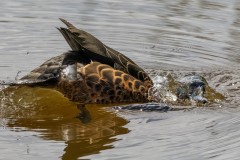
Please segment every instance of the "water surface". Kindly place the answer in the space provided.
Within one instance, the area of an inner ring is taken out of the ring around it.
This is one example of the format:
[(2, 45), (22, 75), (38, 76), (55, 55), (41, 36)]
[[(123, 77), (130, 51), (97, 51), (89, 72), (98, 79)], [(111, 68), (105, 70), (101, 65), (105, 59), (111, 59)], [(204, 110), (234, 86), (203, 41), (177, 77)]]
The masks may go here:
[(66, 42), (55, 27), (64, 26), (57, 17), (65, 18), (77, 26), (91, 33), (111, 47), (123, 53), (147, 70), (152, 77), (165, 73), (170, 73), (177, 78), (181, 77), (185, 74), (194, 72), (203, 75), (208, 81), (210, 86), (226, 96), (225, 101), (217, 102), (211, 106), (200, 107), (192, 110), (162, 113), (155, 112), (151, 113), (126, 111), (117, 113), (106, 106), (88, 106), (81, 119), (77, 118), (79, 111), (74, 103), (70, 102), (60, 94), (54, 91), (37, 88), (10, 89), (5, 96), (1, 92), (0, 115), (0, 159), (68, 159), (167, 159), (238, 159), (240, 146), (239, 94), (240, 82), (239, 72), (240, 52), (240, 3), (236, 0), (221, 1), (211, 0), (178, 0), (174, 1), (158, 0), (145, 1), (141, 0), (135, 0), (128, 2), (117, 0), (91, 1), (83, 0), (79, 1), (75, 0), (69, 1), (63, 0), (55, 2), (43, 0), (30, 1), (26, 0), (0, 0), (0, 80), (11, 80), (21, 77), (48, 59), (70, 49)]

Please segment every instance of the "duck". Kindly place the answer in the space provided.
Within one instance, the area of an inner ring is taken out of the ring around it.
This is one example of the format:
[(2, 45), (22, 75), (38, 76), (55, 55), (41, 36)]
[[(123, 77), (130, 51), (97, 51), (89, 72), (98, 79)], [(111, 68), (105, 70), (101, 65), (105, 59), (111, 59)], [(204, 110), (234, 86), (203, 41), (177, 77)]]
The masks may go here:
[(146, 72), (132, 60), (123, 54), (107, 46), (91, 34), (81, 29), (76, 28), (74, 25), (64, 19), (60, 18), (60, 20), (67, 26), (57, 28), (63, 36), (70, 47), (71, 50), (48, 60), (25, 76), (20, 79), (17, 83), (18, 85), (41, 86), (52, 88), (60, 92), (71, 101), (77, 102), (81, 104), (85, 104), (98, 103), (102, 104), (109, 103), (144, 102), (148, 102), (148, 90), (153, 86), (153, 82)]
[(0, 85), (20, 86), (41, 87), (45, 87), (59, 91), (62, 94), (71, 101), (78, 103), (78, 108), (82, 109), (87, 104), (100, 104), (115, 103), (119, 104), (124, 103), (145, 103), (145, 106), (157, 106), (150, 103), (153, 102), (162, 102), (165, 98), (161, 96), (166, 96), (170, 93), (174, 93), (173, 97), (176, 97), (173, 104), (176, 102), (187, 99), (202, 103), (207, 103), (208, 99), (205, 96), (206, 87), (212, 93), (209, 93), (222, 100), (224, 97), (209, 87), (205, 78), (199, 75), (186, 75), (182, 80), (174, 82), (171, 77), (170, 79), (174, 85), (170, 87), (174, 90), (169, 91), (161, 87), (158, 83), (154, 83), (146, 71), (125, 55), (109, 47), (91, 34), (81, 29), (77, 28), (72, 24), (64, 19), (58, 18), (67, 26), (57, 28), (60, 32), (72, 50), (70, 50), (51, 58), (20, 79), (16, 81), (4, 83), (0, 81)]

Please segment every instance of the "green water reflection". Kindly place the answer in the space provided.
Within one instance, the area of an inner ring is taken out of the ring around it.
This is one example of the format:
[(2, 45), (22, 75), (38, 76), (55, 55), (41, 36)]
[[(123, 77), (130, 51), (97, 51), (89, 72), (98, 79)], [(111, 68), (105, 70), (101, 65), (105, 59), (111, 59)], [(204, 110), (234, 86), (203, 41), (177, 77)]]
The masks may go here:
[[(123, 127), (128, 123), (126, 120), (107, 110), (106, 106), (101, 105), (97, 106), (92, 105), (87, 107), (83, 114), (78, 110), (75, 103), (70, 102), (60, 94), (55, 91), (47, 89), (23, 87), (21, 88), (9, 88), (1, 92), (0, 118), (6, 118), (8, 121), (7, 126), (14, 129), (15, 131), (33, 131), (38, 132), (43, 141), (50, 140), (54, 140), (55, 142), (64, 141), (66, 145), (61, 155), (58, 155), (64, 159), (76, 159), (83, 156), (90, 155), (98, 153), (102, 150), (113, 148), (111, 143), (117, 141), (115, 137), (117, 135), (129, 133), (129, 129)], [(84, 119), (75, 118), (80, 114)]]

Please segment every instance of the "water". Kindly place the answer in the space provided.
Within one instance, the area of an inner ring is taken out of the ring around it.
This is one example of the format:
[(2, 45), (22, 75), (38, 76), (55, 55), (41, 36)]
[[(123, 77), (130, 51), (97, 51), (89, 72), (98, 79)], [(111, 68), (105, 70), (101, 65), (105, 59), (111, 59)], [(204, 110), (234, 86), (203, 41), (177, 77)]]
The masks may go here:
[(111, 47), (123, 53), (143, 67), (153, 76), (169, 73), (175, 78), (181, 78), (185, 74), (194, 72), (203, 75), (207, 80), (210, 86), (226, 96), (224, 101), (214, 103), (209, 106), (203, 106), (192, 110), (161, 113), (154, 112), (150, 113), (134, 111), (115, 112), (106, 106), (88, 106), (88, 111), (84, 112), (83, 119), (76, 118), (79, 112), (75, 104), (69, 101), (54, 91), (37, 88), (24, 88), (20, 90), (10, 90), (5, 97), (1, 92), (0, 115), (0, 159), (87, 159), (185, 159), (238, 159), (240, 146), (239, 94), (240, 82), (239, 72), (240, 52), (240, 2), (236, 0), (221, 1), (211, 0), (200, 1), (196, 0), (156, 1), (133, 0), (129, 2), (104, 0), (100, 1), (75, 0), (69, 1), (63, 0), (55, 2), (43, 0), (30, 1), (26, 0), (1, 0), (0, 5), (0, 80), (13, 80), (24, 75), (48, 59), (70, 49), (66, 42), (55, 27), (64, 26), (57, 17), (65, 18), (77, 26), (91, 33)]

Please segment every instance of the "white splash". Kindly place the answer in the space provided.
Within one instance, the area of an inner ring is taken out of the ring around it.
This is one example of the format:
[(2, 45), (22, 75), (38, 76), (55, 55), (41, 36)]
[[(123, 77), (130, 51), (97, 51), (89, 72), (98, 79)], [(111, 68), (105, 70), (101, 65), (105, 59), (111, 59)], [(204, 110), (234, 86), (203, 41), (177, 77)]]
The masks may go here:
[(175, 101), (177, 100), (177, 96), (170, 91), (169, 87), (168, 78), (165, 76), (160, 76), (158, 75), (152, 79), (154, 84), (153, 87), (150, 88), (148, 93), (149, 97), (147, 98), (151, 101), (158, 102), (170, 102)]

